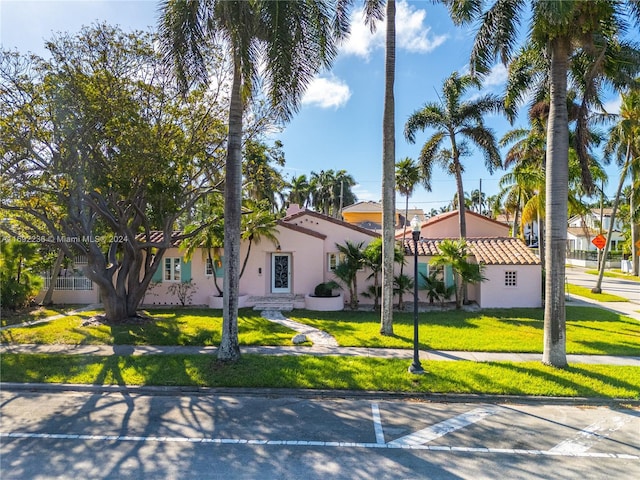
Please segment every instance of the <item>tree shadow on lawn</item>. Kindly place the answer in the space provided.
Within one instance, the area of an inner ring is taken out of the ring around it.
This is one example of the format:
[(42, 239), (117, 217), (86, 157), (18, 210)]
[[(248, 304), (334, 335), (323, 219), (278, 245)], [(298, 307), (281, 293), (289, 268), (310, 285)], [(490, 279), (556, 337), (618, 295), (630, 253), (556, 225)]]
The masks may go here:
[[(633, 384), (615, 377), (596, 372), (582, 366), (576, 364), (570, 365), (563, 369), (558, 369), (554, 367), (541, 364), (536, 368), (530, 368), (522, 364), (506, 363), (501, 363), (500, 366), (508, 370), (517, 372), (526, 376), (536, 377), (544, 382), (552, 382), (561, 389), (558, 393), (551, 392), (546, 396), (563, 396), (572, 397), (576, 396), (591, 397), (610, 397), (610, 395), (599, 389), (596, 384), (602, 384), (603, 388), (609, 388), (624, 389), (630, 393), (623, 398), (631, 398), (636, 399), (640, 398), (640, 382)], [(569, 375), (578, 375), (590, 380), (593, 386), (589, 386), (586, 382), (577, 382), (563, 376), (563, 373)]]

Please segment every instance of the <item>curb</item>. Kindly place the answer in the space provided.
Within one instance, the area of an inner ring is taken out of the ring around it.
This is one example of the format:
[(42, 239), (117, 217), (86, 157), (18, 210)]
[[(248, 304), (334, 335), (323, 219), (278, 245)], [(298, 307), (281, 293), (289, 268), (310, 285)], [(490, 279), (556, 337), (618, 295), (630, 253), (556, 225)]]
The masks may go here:
[(110, 394), (116, 393), (155, 396), (251, 396), (276, 398), (291, 397), (310, 399), (327, 399), (400, 400), (434, 403), (471, 403), (494, 404), (534, 404), (580, 406), (605, 406), (623, 408), (640, 408), (640, 400), (596, 397), (553, 397), (510, 395), (468, 394), (368, 391), (340, 390), (287, 389), (267, 388), (262, 389), (250, 388), (203, 387), (195, 386), (158, 386), (142, 385), (138, 386), (69, 384), (53, 383), (30, 383), (0, 382), (0, 390), (13, 392), (64, 393), (77, 393)]

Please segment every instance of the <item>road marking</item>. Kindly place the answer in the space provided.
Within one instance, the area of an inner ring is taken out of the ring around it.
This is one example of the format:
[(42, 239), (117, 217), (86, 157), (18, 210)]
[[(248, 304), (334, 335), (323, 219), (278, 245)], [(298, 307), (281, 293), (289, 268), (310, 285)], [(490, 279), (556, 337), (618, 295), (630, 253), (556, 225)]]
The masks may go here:
[(574, 454), (537, 450), (473, 447), (458, 447), (431, 445), (393, 445), (389, 443), (337, 442), (291, 440), (241, 439), (194, 437), (175, 437), (153, 436), (144, 437), (139, 436), (94, 435), (37, 433), (21, 432), (0, 432), (0, 438), (11, 439), (36, 439), (112, 441), (123, 442), (180, 443), (214, 444), (219, 445), (244, 445), (310, 447), (357, 448), (386, 449), (405, 449), (437, 452), (523, 455), (564, 457), (613, 458), (632, 460), (640, 460), (640, 455), (588, 452)]
[(379, 406), (376, 402), (371, 404), (373, 422), (374, 424), (374, 428), (376, 439), (377, 444), (385, 444), (384, 433), (381, 421), (381, 418), (379, 408)]
[(460, 429), (477, 422), (488, 416), (495, 414), (498, 410), (498, 407), (486, 407), (478, 408), (418, 431), (395, 440), (389, 443), (389, 445), (396, 446), (409, 446), (422, 445), (449, 433)]
[(548, 451), (553, 452), (559, 452), (565, 454), (579, 454), (585, 452), (598, 442), (608, 437), (612, 433), (618, 430), (626, 424), (631, 421), (631, 417), (612, 416), (602, 419), (590, 425), (576, 434), (573, 438), (565, 440)]

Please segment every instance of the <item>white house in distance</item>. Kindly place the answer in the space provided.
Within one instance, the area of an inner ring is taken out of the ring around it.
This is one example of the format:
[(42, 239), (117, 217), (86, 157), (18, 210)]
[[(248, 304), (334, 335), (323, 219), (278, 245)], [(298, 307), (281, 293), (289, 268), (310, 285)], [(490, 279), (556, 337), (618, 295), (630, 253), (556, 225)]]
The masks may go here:
[[(289, 209), (287, 216), (277, 223), (277, 243), (264, 240), (260, 244), (253, 243), (244, 273), (240, 280), (240, 306), (259, 306), (269, 298), (289, 302), (290, 307), (320, 309), (309, 305), (309, 298), (318, 284), (335, 279), (333, 271), (341, 259), (336, 244), (344, 244), (347, 240), (365, 246), (380, 235), (370, 230), (308, 210), (301, 210), (296, 206)], [(469, 288), (469, 299), (477, 301), (481, 307), (539, 307), (541, 303), (541, 266), (539, 261), (521, 241), (504, 235), (508, 226), (474, 213), (469, 213), (467, 219), (471, 260), (483, 264), (486, 282)], [(170, 287), (190, 280), (194, 286), (189, 304), (220, 308), (221, 301), (214, 283), (216, 279), (222, 289), (223, 264), (212, 264), (205, 249), (200, 249), (189, 259), (185, 258), (183, 249), (176, 245), (165, 252), (162, 265), (155, 274), (152, 288), (146, 293), (143, 305), (180, 305), (180, 300)], [(431, 257), (436, 254), (439, 242), (445, 238), (457, 238), (457, 211), (431, 220), (423, 223), (422, 238), (418, 245), (419, 272), (428, 274)], [(54, 303), (86, 303), (69, 291), (65, 291), (63, 298), (56, 289)], [(357, 274), (360, 293), (374, 282), (369, 278), (370, 271), (364, 269)], [(411, 266), (414, 251), (410, 232), (405, 241), (406, 263)], [(249, 242), (243, 241), (240, 251), (241, 261), (245, 258)], [(359, 295), (360, 305), (372, 304), (374, 300)], [(451, 271), (444, 271), (445, 281), (452, 282)], [(420, 302), (427, 302), (426, 291), (420, 291)], [(346, 287), (340, 306), (349, 301)], [(91, 303), (98, 301), (96, 288), (93, 294)], [(405, 268), (405, 274), (411, 275), (412, 269)]]
[[(612, 214), (612, 208), (604, 208), (601, 213), (600, 209), (593, 209), (585, 216), (576, 215), (569, 219), (567, 235), (568, 249), (569, 252), (583, 251), (594, 251), (598, 249), (591, 241), (600, 234), (606, 237), (608, 233)], [(620, 243), (625, 240), (621, 232), (622, 228), (622, 224), (619, 218), (616, 218), (611, 240), (610, 250), (617, 250)]]

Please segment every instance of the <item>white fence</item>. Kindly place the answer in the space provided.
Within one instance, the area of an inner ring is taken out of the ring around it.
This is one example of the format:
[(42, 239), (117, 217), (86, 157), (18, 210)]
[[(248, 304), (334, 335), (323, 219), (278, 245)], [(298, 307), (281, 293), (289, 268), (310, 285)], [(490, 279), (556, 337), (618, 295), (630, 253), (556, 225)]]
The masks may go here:
[[(60, 276), (55, 279), (54, 290), (67, 290), (71, 291), (88, 290), (93, 290), (93, 282), (89, 278), (80, 276), (74, 276), (66, 277)], [(44, 289), (48, 289), (51, 286), (52, 278), (45, 275), (44, 280)]]

